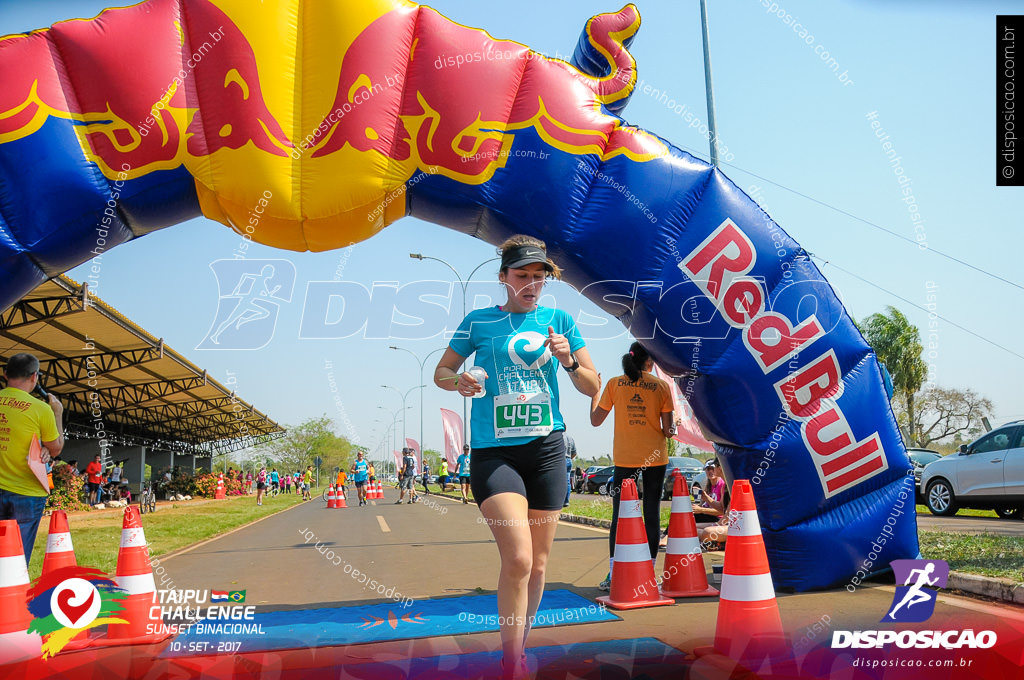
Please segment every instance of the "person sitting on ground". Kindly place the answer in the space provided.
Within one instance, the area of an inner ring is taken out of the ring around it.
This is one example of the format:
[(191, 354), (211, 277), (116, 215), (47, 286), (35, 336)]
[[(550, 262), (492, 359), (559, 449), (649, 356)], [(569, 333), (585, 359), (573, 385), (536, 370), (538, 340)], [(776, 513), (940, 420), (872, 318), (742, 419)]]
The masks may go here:
[(698, 524), (699, 530), (699, 540), (702, 546), (711, 546), (710, 550), (723, 548), (728, 532), (728, 510), (730, 502), (728, 486), (723, 474), (720, 462), (717, 458), (706, 464), (705, 468), (707, 472), (709, 490), (707, 494), (702, 494), (704, 506), (712, 510), (720, 512), (721, 516), (716, 522), (708, 524)]

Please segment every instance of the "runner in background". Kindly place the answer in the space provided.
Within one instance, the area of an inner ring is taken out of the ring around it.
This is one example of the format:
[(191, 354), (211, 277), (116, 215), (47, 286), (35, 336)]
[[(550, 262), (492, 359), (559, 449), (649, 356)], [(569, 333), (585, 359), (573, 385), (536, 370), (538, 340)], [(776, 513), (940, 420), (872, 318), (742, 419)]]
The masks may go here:
[(458, 468), (457, 473), (460, 485), (463, 503), (468, 505), (468, 496), (470, 489), (471, 476), (470, 475), (470, 447), (467, 443), (463, 448), (463, 452), (457, 459)]

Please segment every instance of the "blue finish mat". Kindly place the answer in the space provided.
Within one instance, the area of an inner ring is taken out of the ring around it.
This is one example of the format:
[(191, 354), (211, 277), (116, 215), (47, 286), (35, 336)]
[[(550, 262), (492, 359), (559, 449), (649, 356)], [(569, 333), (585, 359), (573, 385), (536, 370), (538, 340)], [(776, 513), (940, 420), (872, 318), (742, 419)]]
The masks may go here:
[[(231, 651), (238, 653), (359, 644), (384, 641), (495, 631), (499, 629), (496, 594), (414, 601), (407, 608), (398, 603), (257, 613), (254, 621), (236, 622), (210, 621), (191, 627), (169, 643), (162, 656), (172, 657), (216, 652), (220, 644), (226, 641), (233, 643)], [(621, 619), (601, 606), (570, 591), (562, 589), (545, 591), (533, 627), (616, 621)], [(222, 623), (225, 629), (208, 628)]]

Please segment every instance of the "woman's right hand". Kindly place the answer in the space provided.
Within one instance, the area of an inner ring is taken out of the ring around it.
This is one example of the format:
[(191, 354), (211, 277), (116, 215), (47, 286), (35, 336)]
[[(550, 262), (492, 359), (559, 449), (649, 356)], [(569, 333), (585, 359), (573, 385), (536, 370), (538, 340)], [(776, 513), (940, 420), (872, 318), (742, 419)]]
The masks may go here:
[(471, 397), (484, 389), (469, 372), (464, 372), (458, 376), (457, 392), (461, 395), (467, 397)]

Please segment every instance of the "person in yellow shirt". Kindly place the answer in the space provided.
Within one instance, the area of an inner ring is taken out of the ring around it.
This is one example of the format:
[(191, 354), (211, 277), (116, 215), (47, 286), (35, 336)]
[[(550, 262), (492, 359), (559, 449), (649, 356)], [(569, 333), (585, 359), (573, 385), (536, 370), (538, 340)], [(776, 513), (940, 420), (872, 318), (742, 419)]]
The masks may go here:
[(629, 352), (622, 357), (623, 375), (612, 379), (607, 383), (601, 396), (592, 396), (591, 423), (596, 427), (603, 423), (614, 407), (615, 413), (613, 447), (614, 475), (609, 490), (613, 505), (611, 533), (609, 539), (609, 576), (598, 586), (602, 591), (610, 590), (610, 578), (622, 482), (631, 477), (643, 491), (643, 515), (652, 561), (657, 558), (660, 533), (660, 502), (668, 458), (667, 438), (675, 434), (671, 390), (667, 383), (650, 373), (655, 362), (640, 343), (634, 341)]
[[(39, 388), (39, 360), (31, 354), (19, 353), (9, 359), (4, 370), (8, 386), (0, 391), (0, 520), (14, 519), (18, 522), (26, 563), (30, 560), (36, 535), (48, 494), (28, 465), (27, 459), (34, 437), (42, 444), (41, 461), (46, 463), (60, 455), (64, 442), (62, 423), (63, 407), (53, 394), (48, 395)], [(42, 401), (31, 394), (37, 387), (48, 401)]]

